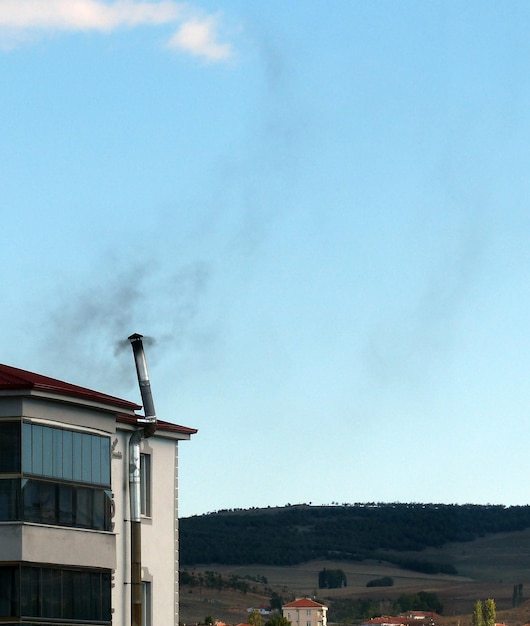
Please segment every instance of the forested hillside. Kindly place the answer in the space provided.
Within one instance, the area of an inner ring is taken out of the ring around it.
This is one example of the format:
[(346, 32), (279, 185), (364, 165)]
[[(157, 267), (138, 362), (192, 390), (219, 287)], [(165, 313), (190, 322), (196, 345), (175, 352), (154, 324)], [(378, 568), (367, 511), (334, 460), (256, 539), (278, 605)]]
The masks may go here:
[(292, 565), (320, 558), (359, 560), (370, 558), (383, 558), (407, 568), (432, 573), (440, 572), (455, 573), (451, 565), (402, 558), (393, 552), (419, 551), (426, 547), (439, 546), (449, 542), (467, 542), (490, 533), (518, 531), (530, 527), (530, 506), (507, 507), (495, 505), (392, 504), (365, 504), (322, 506), (296, 505), (276, 508), (224, 511), (180, 519), (180, 561), (183, 566), (204, 563)]

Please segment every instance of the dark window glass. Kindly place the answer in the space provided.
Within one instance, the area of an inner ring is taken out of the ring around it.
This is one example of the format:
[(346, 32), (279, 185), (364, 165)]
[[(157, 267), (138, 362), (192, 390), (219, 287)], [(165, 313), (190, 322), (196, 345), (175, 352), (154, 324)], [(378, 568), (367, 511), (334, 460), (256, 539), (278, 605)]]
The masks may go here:
[[(46, 618), (46, 623), (52, 626), (57, 622), (53, 620), (83, 621), (104, 621), (110, 624), (110, 573), (95, 571), (22, 566), (21, 571), (22, 606), (21, 614), (23, 618)], [(13, 601), (18, 611), (18, 584), (15, 585), (16, 589), (13, 595)], [(10, 579), (7, 575), (3, 577), (0, 571), (0, 585), (4, 582), (9, 583)], [(16, 583), (18, 568), (12, 567), (15, 572), (14, 583)], [(24, 621), (28, 626), (32, 626), (32, 622)]]
[(23, 519), (26, 521), (38, 523), (41, 521), (40, 514), (40, 487), (38, 481), (27, 480), (22, 488), (23, 496)]
[(56, 486), (55, 484), (42, 481), (40, 484), (40, 521), (46, 524), (55, 524), (57, 519), (56, 512)]
[(41, 609), (40, 596), (41, 598), (40, 587), (40, 569), (31, 567), (22, 567), (21, 584), (21, 616), (35, 617), (40, 615)]
[(21, 471), (21, 436), (20, 432), (21, 426), (20, 422), (0, 422), (0, 473), (17, 473)]
[(19, 518), (20, 485), (20, 479), (5, 479), (0, 481), (0, 521), (12, 521)]
[(77, 497), (76, 508), (76, 527), (91, 528), (93, 521), (93, 497), (92, 490), (88, 488), (80, 487), (76, 490)]
[(100, 530), (104, 530), (106, 526), (106, 521), (105, 517), (106, 509), (106, 496), (105, 492), (99, 490), (93, 492), (93, 513), (92, 528)]
[(41, 573), (41, 596), (42, 612), (41, 617), (61, 618), (61, 571), (57, 569), (46, 568), (42, 568)]
[(19, 615), (19, 596), (18, 567), (14, 566), (9, 566), (5, 567), (0, 567), (0, 617), (13, 617)]
[[(22, 489), (22, 519), (29, 522), (78, 527), (99, 530), (110, 530), (111, 521), (110, 517), (111, 497), (105, 490), (40, 480), (24, 479)], [(20, 519), (17, 513), (18, 509), (19, 496), (17, 491), (18, 487), (14, 478), (12, 488), (15, 493), (8, 496), (14, 500), (11, 504), (12, 519)], [(0, 481), (0, 488), (2, 483), (7, 481)], [(0, 505), (2, 500), (0, 491)]]
[(70, 526), (74, 525), (74, 487), (67, 485), (58, 485), (58, 518), (57, 522), (59, 525)]
[(74, 572), (71, 570), (64, 570), (62, 578), (62, 601), (63, 619), (73, 619), (74, 615)]
[(90, 594), (88, 593), (89, 583), (88, 572), (75, 571), (74, 574), (74, 619), (82, 619), (90, 613)]
[(110, 622), (111, 618), (111, 573), (103, 573), (101, 576), (102, 583), (101, 606), (102, 610), (101, 617), (102, 620)]

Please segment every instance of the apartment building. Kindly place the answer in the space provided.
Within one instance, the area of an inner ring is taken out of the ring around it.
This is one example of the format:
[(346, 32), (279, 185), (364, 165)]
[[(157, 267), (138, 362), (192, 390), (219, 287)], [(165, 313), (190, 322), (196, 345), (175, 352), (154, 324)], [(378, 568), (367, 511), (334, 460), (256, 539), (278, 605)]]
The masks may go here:
[[(103, 626), (131, 624), (131, 517), (129, 507), (129, 447), (131, 436), (139, 431), (138, 414), (142, 407), (135, 403), (41, 375), (0, 364), (0, 625), (52, 626), (97, 624)], [(178, 626), (178, 442), (189, 439), (197, 430), (158, 420), (156, 431), (148, 438), (140, 437), (141, 511), (141, 564), (142, 626)]]
[(328, 607), (320, 603), (307, 598), (299, 598), (292, 602), (286, 604), (282, 606), (282, 611), (283, 617), (290, 621), (293, 626), (327, 626), (327, 613)]

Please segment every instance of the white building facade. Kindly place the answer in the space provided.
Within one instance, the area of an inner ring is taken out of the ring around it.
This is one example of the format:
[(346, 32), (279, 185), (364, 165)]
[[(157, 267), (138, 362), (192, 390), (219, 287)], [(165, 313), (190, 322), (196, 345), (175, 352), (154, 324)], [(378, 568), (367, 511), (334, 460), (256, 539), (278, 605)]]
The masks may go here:
[(327, 626), (327, 613), (328, 607), (320, 603), (307, 598), (299, 598), (294, 601), (286, 604), (282, 606), (282, 611), (283, 617), (290, 621), (293, 626)]
[[(131, 402), (9, 366), (0, 365), (0, 590), (0, 626), (23, 624), (27, 626), (83, 626), (89, 624), (126, 626), (131, 620), (130, 598), (131, 580), (128, 450), (130, 436), (139, 428), (136, 413), (141, 407)], [(196, 430), (160, 421), (154, 435), (141, 441), (141, 529), (143, 620), (145, 625), (178, 625), (178, 442), (189, 439)]]

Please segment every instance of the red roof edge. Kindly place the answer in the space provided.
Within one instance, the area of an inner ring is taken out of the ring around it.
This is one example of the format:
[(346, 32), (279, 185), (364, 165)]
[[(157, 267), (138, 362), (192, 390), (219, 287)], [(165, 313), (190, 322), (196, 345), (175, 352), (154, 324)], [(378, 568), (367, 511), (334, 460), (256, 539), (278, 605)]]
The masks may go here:
[[(192, 435), (197, 433), (198, 429), (183, 426), (172, 423), (157, 419), (157, 430), (168, 432), (172, 432), (182, 434)], [(138, 421), (134, 416), (126, 415), (117, 415), (116, 422), (133, 425), (138, 425)]]
[(0, 364), (0, 391), (5, 390), (32, 390), (43, 391), (71, 397), (89, 400), (132, 411), (141, 409), (141, 405), (116, 397), (49, 377), (10, 366)]

